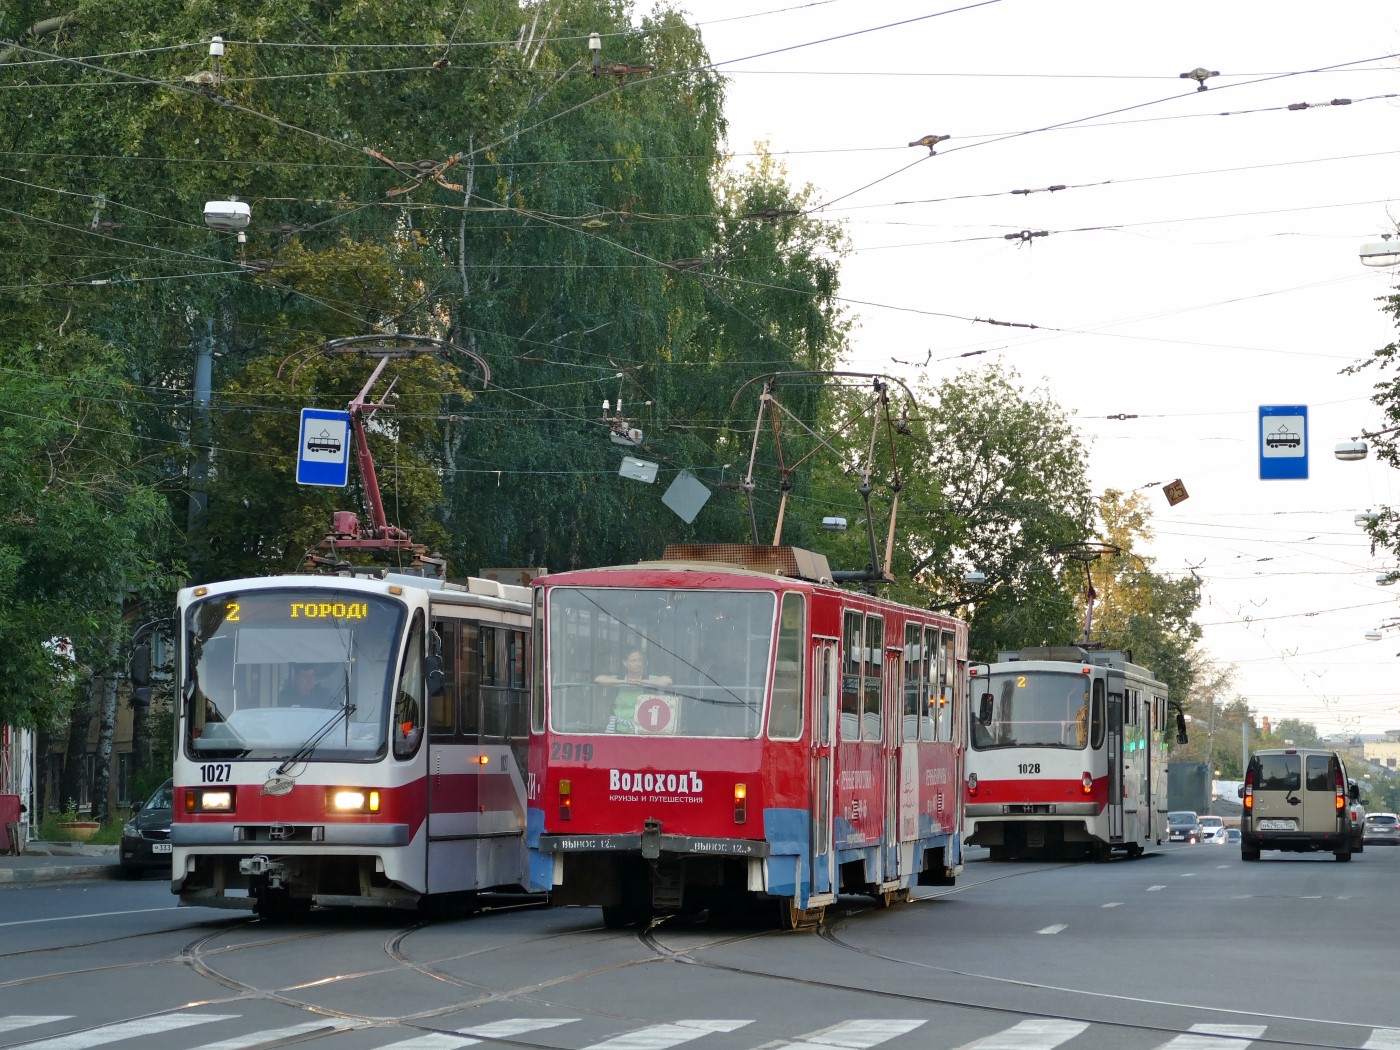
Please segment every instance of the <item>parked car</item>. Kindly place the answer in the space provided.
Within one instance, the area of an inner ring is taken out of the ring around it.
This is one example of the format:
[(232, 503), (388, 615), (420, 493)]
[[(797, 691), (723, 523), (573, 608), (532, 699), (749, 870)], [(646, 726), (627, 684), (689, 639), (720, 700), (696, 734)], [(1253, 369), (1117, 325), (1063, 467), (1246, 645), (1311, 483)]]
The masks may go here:
[(1348, 813), (1351, 824), (1352, 838), (1352, 849), (1354, 853), (1360, 853), (1364, 851), (1365, 838), (1365, 819), (1367, 815), (1366, 804), (1369, 800), (1360, 799), (1358, 786), (1354, 780), (1348, 780), (1349, 790), (1349, 798)]
[(1364, 841), (1368, 844), (1374, 843), (1383, 844), (1400, 845), (1400, 820), (1395, 813), (1371, 813), (1366, 816), (1364, 823)]
[(1201, 829), (1200, 842), (1205, 843), (1216, 843), (1223, 837), (1225, 830), (1224, 820), (1217, 816), (1203, 815), (1198, 817), (1198, 823)]
[(129, 878), (138, 878), (150, 871), (171, 870), (171, 829), (173, 805), (173, 780), (167, 780), (140, 805), (131, 820), (124, 825), (120, 844), (119, 863), (122, 874)]
[(1198, 816), (1195, 811), (1169, 811), (1167, 815), (1168, 829), (1168, 841), (1196, 843), (1200, 842), (1201, 832)]

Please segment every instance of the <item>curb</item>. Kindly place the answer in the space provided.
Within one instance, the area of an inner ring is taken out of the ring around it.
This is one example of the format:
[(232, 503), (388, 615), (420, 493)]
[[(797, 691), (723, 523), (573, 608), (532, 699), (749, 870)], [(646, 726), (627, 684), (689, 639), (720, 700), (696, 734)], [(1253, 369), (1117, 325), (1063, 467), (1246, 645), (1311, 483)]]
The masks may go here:
[(61, 864), (28, 868), (15, 868), (5, 867), (0, 859), (0, 885), (68, 880), (114, 879), (120, 876), (120, 866), (108, 864), (82, 865), (65, 865)]

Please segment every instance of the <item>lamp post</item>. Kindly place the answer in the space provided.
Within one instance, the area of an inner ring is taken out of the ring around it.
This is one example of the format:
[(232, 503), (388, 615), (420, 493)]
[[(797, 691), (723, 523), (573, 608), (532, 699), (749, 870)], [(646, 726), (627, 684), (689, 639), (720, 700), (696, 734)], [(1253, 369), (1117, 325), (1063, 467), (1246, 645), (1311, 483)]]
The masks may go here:
[[(194, 425), (192, 429), (192, 442), (196, 447), (196, 455), (191, 470), (191, 491), (188, 515), (188, 528), (191, 533), (207, 509), (208, 496), (206, 491), (209, 463), (210, 421), (210, 404), (212, 393), (213, 320), (206, 319), (204, 335), (196, 339), (196, 355), (193, 393)], [(217, 232), (236, 232), (239, 244), (246, 243), (245, 230), (252, 218), (248, 203), (231, 198), (206, 202), (203, 212), (205, 225)], [(223, 41), (216, 37), (217, 53), (211, 43), (211, 55), (222, 56)]]

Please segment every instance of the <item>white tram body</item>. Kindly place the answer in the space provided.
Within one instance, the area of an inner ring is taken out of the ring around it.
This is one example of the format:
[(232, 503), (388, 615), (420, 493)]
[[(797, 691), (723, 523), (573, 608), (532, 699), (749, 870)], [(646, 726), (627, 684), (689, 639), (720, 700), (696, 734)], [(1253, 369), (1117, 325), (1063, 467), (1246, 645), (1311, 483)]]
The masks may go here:
[(256, 909), (261, 914), (302, 910), (314, 904), (413, 907), (428, 896), (529, 888), (525, 842), (530, 608), (528, 589), (477, 578), (458, 583), (381, 572), (373, 577), (291, 575), (228, 581), (180, 590), (177, 600), (177, 638), (172, 889), (184, 905)]
[(987, 847), (993, 861), (1015, 857), (1088, 857), (1106, 861), (1114, 850), (1136, 856), (1165, 837), (1167, 802), (1168, 687), (1122, 652), (1067, 646), (1002, 653), (999, 662), (972, 666), (965, 776), (965, 842)]

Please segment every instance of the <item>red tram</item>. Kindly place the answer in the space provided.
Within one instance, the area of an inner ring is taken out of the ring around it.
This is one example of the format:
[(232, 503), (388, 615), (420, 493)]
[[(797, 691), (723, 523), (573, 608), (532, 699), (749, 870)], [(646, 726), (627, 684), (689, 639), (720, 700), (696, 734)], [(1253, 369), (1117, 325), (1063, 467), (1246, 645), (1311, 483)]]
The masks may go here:
[(872, 894), (884, 904), (906, 898), (914, 885), (950, 885), (961, 869), (961, 737), (965, 716), (967, 628), (962, 620), (834, 586), (825, 557), (792, 548), (698, 545), (668, 548), (662, 561), (551, 574), (537, 579), (527, 836), (533, 884), (552, 887), (554, 903), (600, 905), (609, 927), (644, 920), (652, 914), (746, 905), (756, 899), (774, 900), (784, 926), (812, 924), (840, 892)]

